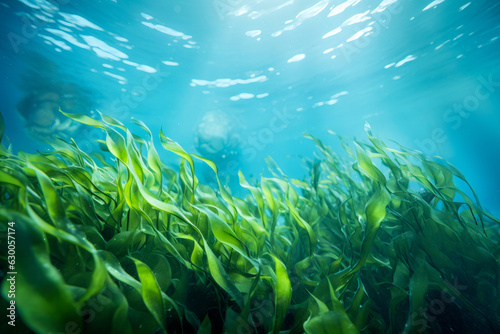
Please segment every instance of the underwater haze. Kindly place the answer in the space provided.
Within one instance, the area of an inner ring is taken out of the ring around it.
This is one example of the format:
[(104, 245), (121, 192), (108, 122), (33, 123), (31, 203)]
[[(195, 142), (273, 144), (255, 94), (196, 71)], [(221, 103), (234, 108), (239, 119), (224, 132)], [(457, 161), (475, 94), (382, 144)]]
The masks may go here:
[[(500, 148), (500, 2), (457, 0), (172, 0), (0, 0), (0, 110), (6, 130), (0, 129), (0, 218), (18, 225), (18, 279), (20, 332), (68, 331), (68, 322), (85, 332), (142, 333), (351, 333), (496, 332), (500, 327), (498, 295), (499, 284)], [(79, 313), (104, 291), (107, 305), (91, 322)], [(48, 310), (40, 315), (27, 302), (32, 292), (39, 308)], [(49, 287), (58, 307), (40, 292)], [(7, 300), (8, 283), (3, 279), (2, 296)], [(32, 267), (28, 259), (45, 249)], [(20, 252), (21, 242), (33, 245)], [(261, 311), (269, 300), (270, 312)]]

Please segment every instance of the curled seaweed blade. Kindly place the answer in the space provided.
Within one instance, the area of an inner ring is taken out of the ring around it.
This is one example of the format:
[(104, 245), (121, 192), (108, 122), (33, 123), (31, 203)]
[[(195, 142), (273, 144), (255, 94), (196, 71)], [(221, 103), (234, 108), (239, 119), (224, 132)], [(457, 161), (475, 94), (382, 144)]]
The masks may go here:
[(164, 332), (166, 333), (164, 316), (165, 312), (165, 305), (163, 304), (163, 300), (161, 292), (156, 279), (152, 271), (147, 265), (140, 261), (134, 258), (132, 258), (136, 267), (142, 287), (141, 294), (145, 304), (152, 314)]
[(275, 311), (274, 318), (273, 333), (279, 333), (281, 328), (291, 300), (291, 296), (292, 292), (290, 280), (288, 276), (286, 266), (276, 257), (272, 255), (271, 256), (274, 261), (275, 265), (274, 269), (276, 274), (275, 291)]
[(194, 200), (194, 196), (197, 182), (195, 175), (194, 162), (192, 156), (187, 153), (178, 143), (165, 136), (160, 129), (160, 137), (161, 145), (168, 151), (174, 153), (184, 159), (188, 161), (190, 167), (192, 180), (192, 189), (191, 200), (190, 198), (191, 204)]
[(86, 115), (80, 114), (72, 114), (66, 113), (59, 109), (60, 112), (64, 115), (72, 119), (73, 120), (85, 125), (86, 125), (102, 129), (104, 130), (105, 128), (103, 123), (90, 117)]

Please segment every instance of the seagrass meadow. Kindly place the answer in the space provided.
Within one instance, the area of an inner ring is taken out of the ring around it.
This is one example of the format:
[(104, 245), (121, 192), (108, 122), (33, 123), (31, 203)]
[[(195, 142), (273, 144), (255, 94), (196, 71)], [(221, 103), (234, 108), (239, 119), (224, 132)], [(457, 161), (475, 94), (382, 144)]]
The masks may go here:
[[(239, 183), (248, 192), (245, 198), (237, 198), (219, 181), (217, 190), (201, 183), (196, 176), (194, 160), (201, 160), (217, 173), (215, 163), (188, 152), (163, 134), (155, 137), (143, 122), (135, 120), (134, 133), (117, 120), (101, 114), (101, 121), (81, 115), (66, 115), (74, 120), (105, 132), (105, 152), (86, 153), (73, 141), (54, 140), (51, 153), (13, 153), (10, 147), (0, 147), (2, 310), (7, 308), (8, 281), (7, 230), (15, 226), (15, 284), (16, 328), (2, 322), (2, 332), (65, 333), (309, 333), (484, 333), (500, 331), (499, 270), (499, 220), (484, 210), (465, 177), (449, 163), (402, 147), (389, 148), (366, 127), (367, 142), (360, 142), (332, 134), (332, 141), (340, 140), (345, 153), (337, 154), (315, 137), (305, 135), (316, 143), (317, 154), (305, 163), (310, 167), (303, 179), (290, 179), (269, 157), (268, 162), (270, 176), (247, 180), (240, 172)], [(154, 139), (181, 161), (176, 171), (160, 160)]]

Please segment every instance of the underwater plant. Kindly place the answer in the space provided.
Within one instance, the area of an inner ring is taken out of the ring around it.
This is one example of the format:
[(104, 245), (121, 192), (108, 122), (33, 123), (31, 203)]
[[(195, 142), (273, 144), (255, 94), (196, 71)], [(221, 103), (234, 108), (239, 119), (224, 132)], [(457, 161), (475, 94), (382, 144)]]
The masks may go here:
[[(147, 135), (139, 137), (117, 120), (102, 114), (100, 121), (84, 115), (64, 114), (72, 120), (105, 132), (106, 153), (85, 153), (74, 141), (53, 140), (53, 152), (30, 154), (0, 146), (0, 220), (3, 311), (9, 304), (9, 260), (6, 253), (9, 228), (15, 228), (15, 280), (16, 332), (59, 333), (299, 333), (317, 334), (350, 333), (496, 332), (500, 327), (499, 308), (499, 220), (484, 210), (464, 176), (452, 165), (404, 148), (390, 149), (366, 128), (369, 144), (338, 136), (348, 158), (343, 158), (310, 134), (318, 150), (314, 160), (306, 160), (308, 171), (303, 180), (291, 179), (269, 158), (270, 176), (250, 182), (240, 173), (240, 185), (249, 191), (245, 198), (234, 197), (219, 180), (217, 190), (200, 183), (195, 172), (195, 159), (207, 164), (217, 174), (216, 163), (188, 152), (160, 131), (160, 146), (181, 158), (178, 171), (170, 169), (159, 157), (150, 131), (142, 121), (133, 121)], [(2, 333), (13, 332), (14, 328), (4, 322)]]

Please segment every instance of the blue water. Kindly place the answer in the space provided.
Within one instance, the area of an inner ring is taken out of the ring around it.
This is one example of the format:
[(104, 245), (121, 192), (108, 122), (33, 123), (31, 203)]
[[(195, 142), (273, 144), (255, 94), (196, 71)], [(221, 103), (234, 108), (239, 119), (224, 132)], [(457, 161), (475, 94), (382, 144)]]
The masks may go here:
[[(195, 136), (198, 124), (208, 112), (222, 111), (229, 117), (240, 140), (239, 168), (247, 174), (258, 174), (265, 169), (265, 157), (270, 155), (288, 175), (299, 177), (304, 173), (298, 156), (312, 156), (313, 144), (301, 136), (306, 131), (335, 146), (336, 140), (326, 129), (365, 141), (364, 124), (369, 121), (375, 135), (447, 160), (463, 172), (477, 191), (485, 208), (500, 215), (500, 135), (498, 131), (500, 123), (500, 3), (493, 1), (442, 0), (432, 1), (387, 0), (311, 1), (276, 0), (132, 1), (21, 0), (0, 2), (1, 109), (7, 124), (6, 133), (15, 149), (32, 152), (46, 149), (46, 145), (28, 137), (16, 106), (28, 93), (22, 77), (32, 77), (31, 86), (44, 86), (47, 81), (75, 83), (93, 102), (93, 108), (129, 124), (132, 117), (142, 120), (157, 134), (161, 127), (167, 136), (177, 141), (189, 152), (196, 153)], [(91, 148), (92, 133), (79, 133), (82, 146)]]

